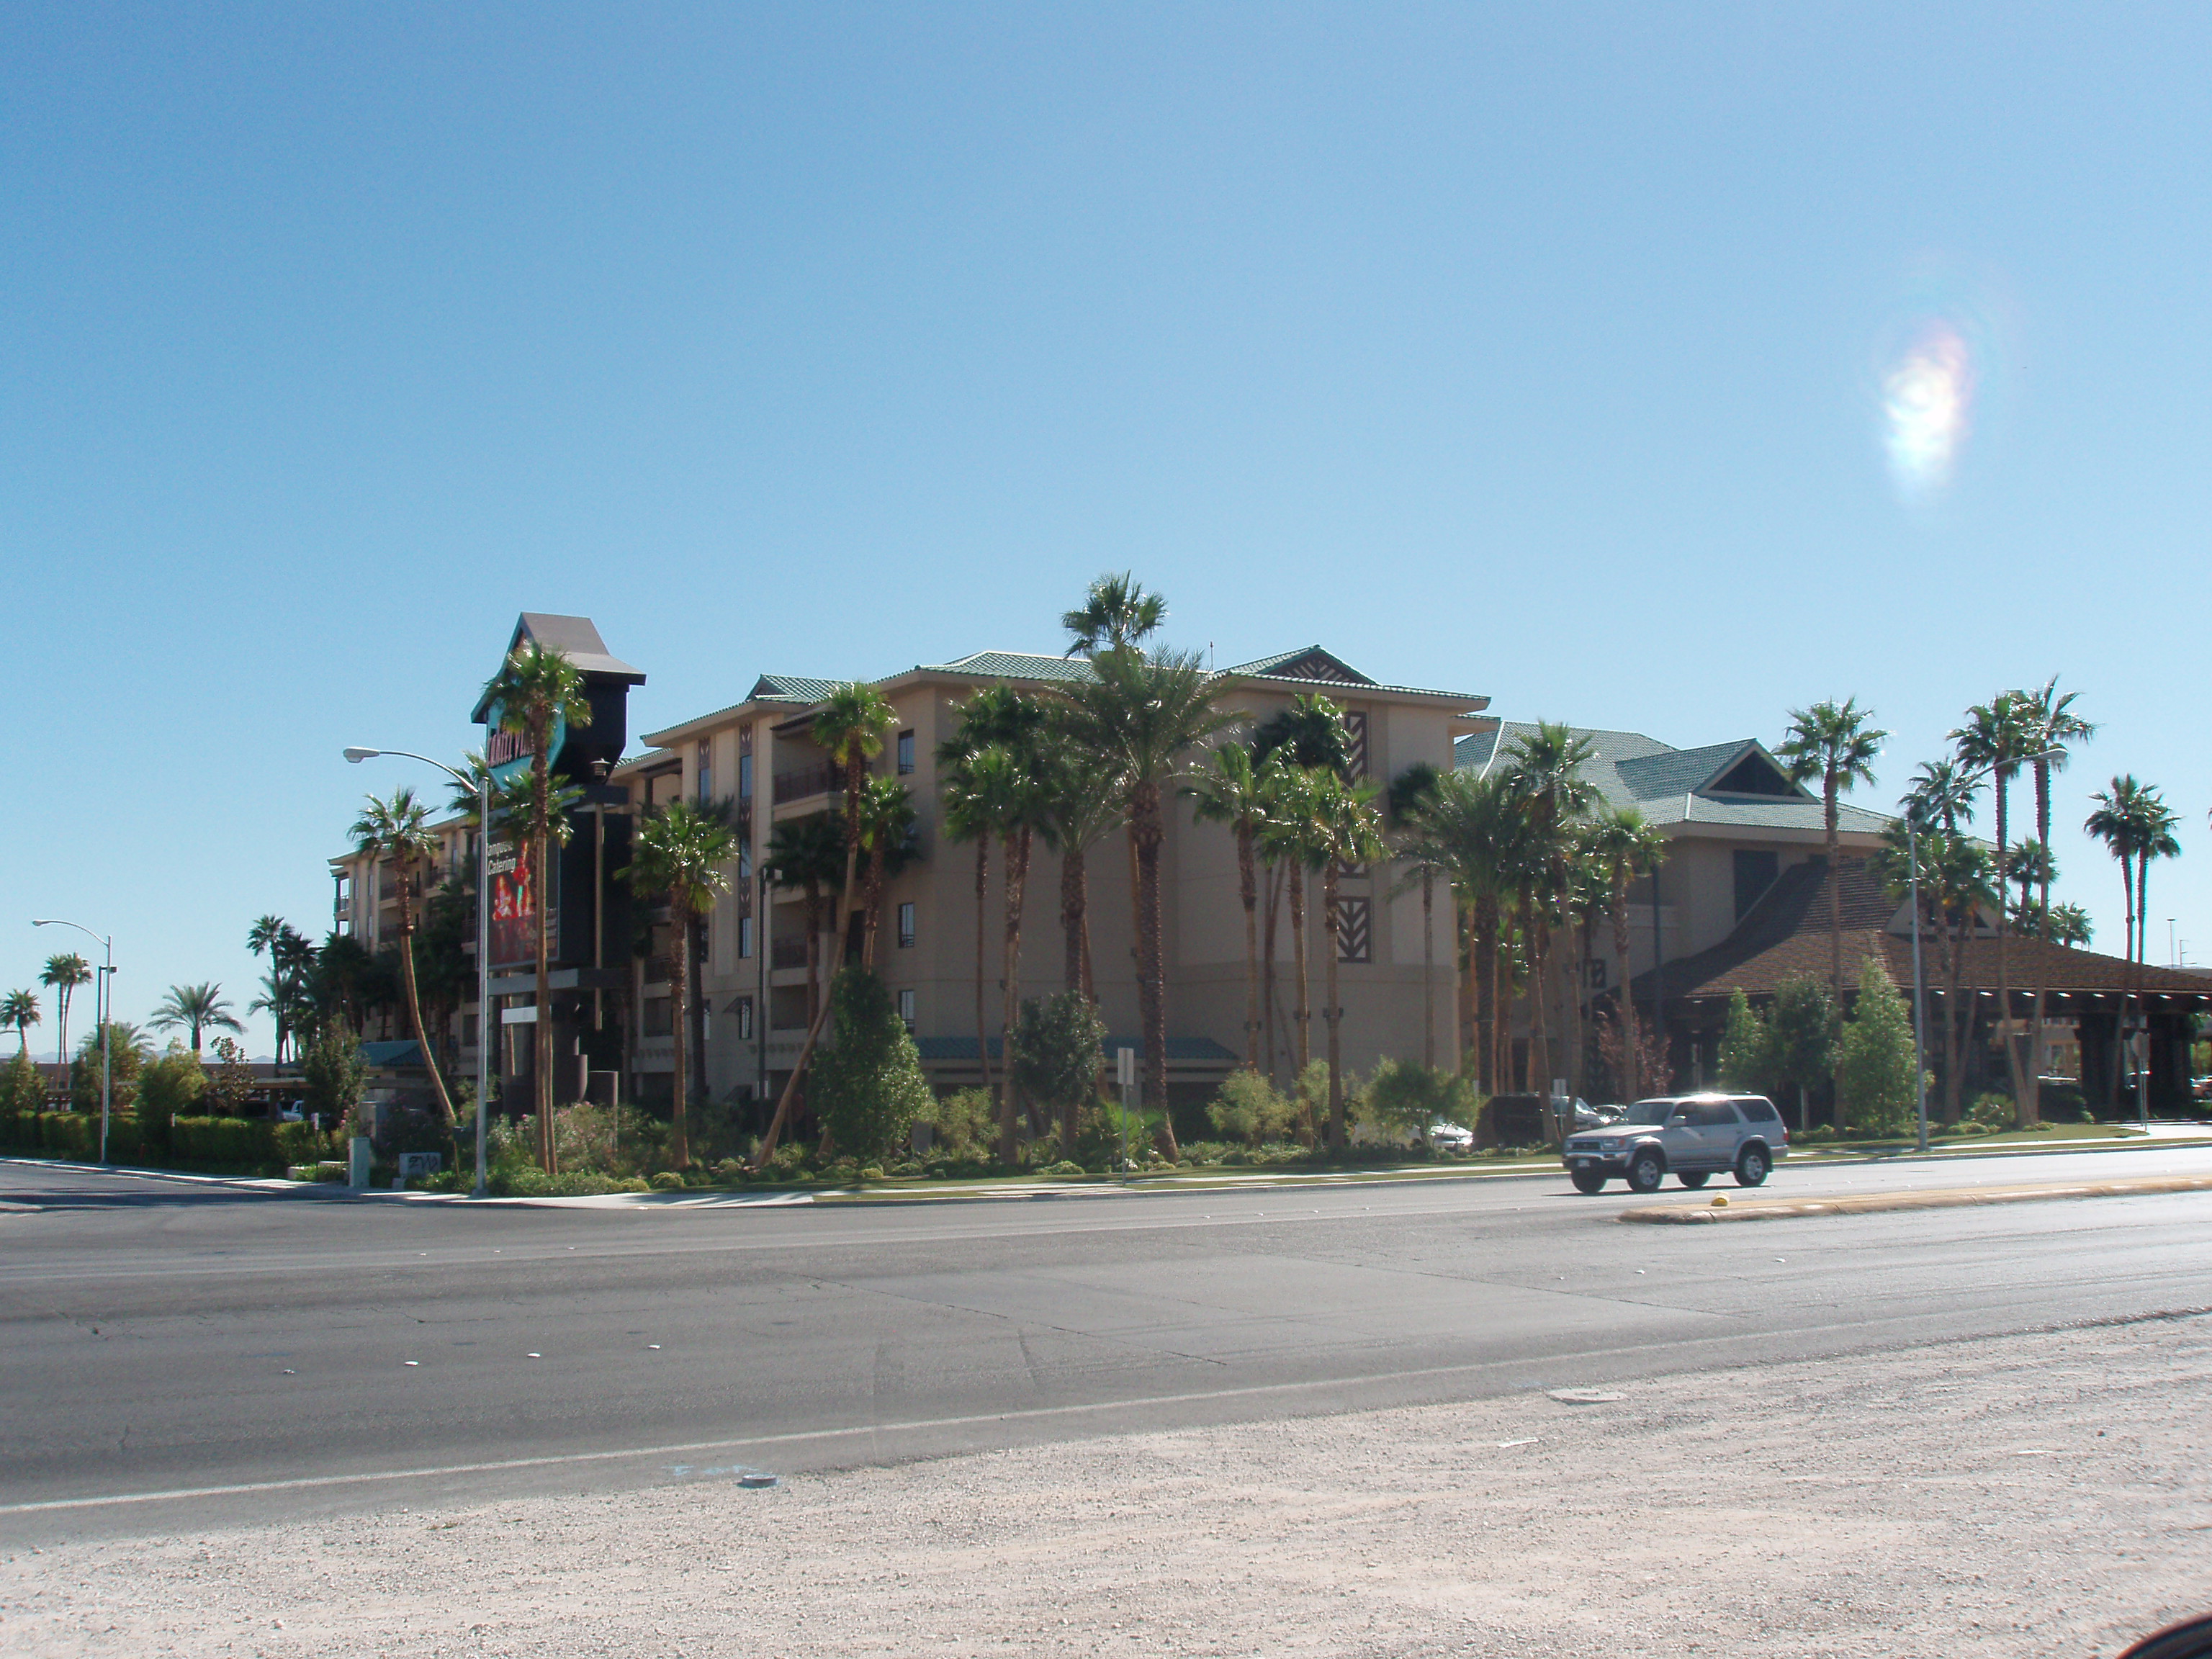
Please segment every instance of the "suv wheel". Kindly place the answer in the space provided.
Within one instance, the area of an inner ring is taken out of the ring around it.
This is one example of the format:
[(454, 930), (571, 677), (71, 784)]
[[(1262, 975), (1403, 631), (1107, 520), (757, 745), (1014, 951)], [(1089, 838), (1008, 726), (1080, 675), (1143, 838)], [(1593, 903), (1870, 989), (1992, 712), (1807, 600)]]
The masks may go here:
[(1761, 1185), (1767, 1177), (1770, 1169), (1769, 1155), (1763, 1147), (1753, 1146), (1745, 1147), (1737, 1158), (1735, 1172), (1735, 1180), (1740, 1186), (1749, 1188)]
[(1647, 1148), (1634, 1155), (1626, 1170), (1626, 1182), (1631, 1189), (1641, 1193), (1649, 1193), (1658, 1189), (1664, 1175), (1663, 1161), (1657, 1152)]
[(1700, 1188), (1707, 1182), (1710, 1171), (1683, 1171), (1678, 1173), (1678, 1178), (1682, 1187), (1692, 1189)]
[(1576, 1188), (1583, 1194), (1594, 1194), (1599, 1193), (1605, 1185), (1606, 1176), (1600, 1172), (1578, 1170), (1572, 1173), (1571, 1177)]

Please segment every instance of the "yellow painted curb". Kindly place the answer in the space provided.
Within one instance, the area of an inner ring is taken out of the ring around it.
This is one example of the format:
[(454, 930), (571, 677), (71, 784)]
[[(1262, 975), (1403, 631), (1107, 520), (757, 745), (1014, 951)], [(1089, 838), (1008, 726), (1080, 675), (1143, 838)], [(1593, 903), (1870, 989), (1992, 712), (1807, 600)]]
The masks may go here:
[(1734, 1200), (1723, 1207), (1711, 1202), (1644, 1206), (1622, 1212), (1617, 1218), (1625, 1222), (1665, 1224), (1704, 1224), (1921, 1210), (2049, 1200), (2141, 1195), (2212, 1190), (2212, 1176), (2174, 1176), (2069, 1182), (2031, 1183), (1981, 1188), (1933, 1189), (1819, 1200)]

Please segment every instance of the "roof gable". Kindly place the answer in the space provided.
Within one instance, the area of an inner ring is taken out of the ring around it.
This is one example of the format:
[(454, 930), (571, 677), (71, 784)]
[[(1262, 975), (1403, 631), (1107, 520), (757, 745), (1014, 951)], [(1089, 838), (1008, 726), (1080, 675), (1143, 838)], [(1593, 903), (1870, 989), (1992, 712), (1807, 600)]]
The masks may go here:
[(1314, 681), (1341, 684), (1373, 686), (1378, 684), (1319, 645), (1316, 644), (1236, 666), (1226, 672), (1233, 675)]

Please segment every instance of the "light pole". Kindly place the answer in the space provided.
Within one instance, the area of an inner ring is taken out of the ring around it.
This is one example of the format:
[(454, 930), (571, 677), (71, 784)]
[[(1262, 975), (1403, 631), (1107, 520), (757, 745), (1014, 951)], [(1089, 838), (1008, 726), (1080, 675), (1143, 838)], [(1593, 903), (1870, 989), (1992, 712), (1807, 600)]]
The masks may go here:
[(349, 746), (342, 752), (348, 762), (355, 763), (385, 756), (413, 759), (441, 770), (464, 789), (475, 792), (478, 798), (478, 892), (477, 952), (478, 975), (478, 1057), (477, 1068), (474, 1198), (486, 1196), (486, 1140), (490, 1055), (495, 1024), (490, 995), (489, 846), (492, 805), (492, 778), (488, 767), (474, 778), (428, 757), (411, 752)]
[[(1924, 994), (1921, 939), (1923, 920), (1919, 900), (1917, 848), (1917, 818), (1922, 805), (1918, 800), (1908, 798), (1903, 816), (1908, 839), (1910, 896), (1912, 930), (1913, 1024), (1917, 1121), (1917, 1152), (1925, 1154), (1929, 1149), (1923, 1045)], [(2008, 763), (2016, 766), (2062, 758), (2066, 751), (2052, 748)], [(1962, 791), (1997, 769), (1989, 765), (1968, 773), (1957, 779), (1954, 787)], [(2009, 1042), (2011, 1037), (2002, 1030), (2011, 1017), (2008, 1006), (1999, 1012), (2000, 1041)], [(1998, 902), (2001, 908), (2004, 902), (2001, 877)]]
[(71, 927), (101, 943), (106, 956), (95, 988), (95, 1016), (100, 1030), (102, 1073), (100, 1162), (106, 1164), (112, 1099), (112, 1062), (110, 1051), (112, 1017), (112, 976), (113, 973), (112, 936), (103, 936), (76, 922), (52, 918), (33, 920), (32, 926), (39, 927), (58, 925)]

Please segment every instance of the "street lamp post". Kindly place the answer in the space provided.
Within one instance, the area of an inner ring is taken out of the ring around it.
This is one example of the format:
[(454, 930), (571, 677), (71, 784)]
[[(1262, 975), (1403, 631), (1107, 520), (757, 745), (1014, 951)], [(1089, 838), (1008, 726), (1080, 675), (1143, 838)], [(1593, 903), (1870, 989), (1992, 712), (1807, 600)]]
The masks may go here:
[(440, 761), (409, 751), (349, 747), (343, 750), (346, 761), (355, 763), (385, 756), (414, 759), (442, 771), (465, 789), (475, 791), (479, 800), (478, 844), (478, 895), (477, 949), (478, 975), (478, 1051), (476, 1100), (475, 1168), (472, 1197), (486, 1196), (486, 1142), (490, 1057), (494, 1024), (490, 991), (489, 844), (492, 805), (492, 781), (489, 767), (473, 779)]
[[(1903, 814), (1908, 841), (1910, 898), (1912, 932), (1913, 1024), (1917, 1119), (1917, 1152), (1925, 1154), (1929, 1149), (1923, 1043), (1924, 992), (1921, 939), (1923, 920), (1919, 901), (1917, 841), (1917, 800), (1908, 799)], [(2063, 749), (2051, 749), (2019, 758), (2013, 765), (2032, 765), (2039, 762), (2063, 758)], [(1958, 779), (1955, 787), (1962, 790), (1997, 769), (1993, 766), (1980, 768)], [(2002, 1030), (2011, 1018), (2009, 1006), (2000, 1010), (1998, 1022), (2002, 1042), (2010, 1042), (2010, 1036)], [(2004, 903), (2001, 878), (1998, 904)]]
[(108, 1142), (112, 1102), (112, 1071), (111, 1042), (112, 1008), (112, 939), (74, 921), (51, 918), (33, 920), (32, 926), (41, 927), (52, 925), (70, 927), (103, 944), (105, 957), (95, 988), (95, 1017), (100, 1030), (102, 1075), (100, 1160), (104, 1165), (108, 1160)]

